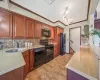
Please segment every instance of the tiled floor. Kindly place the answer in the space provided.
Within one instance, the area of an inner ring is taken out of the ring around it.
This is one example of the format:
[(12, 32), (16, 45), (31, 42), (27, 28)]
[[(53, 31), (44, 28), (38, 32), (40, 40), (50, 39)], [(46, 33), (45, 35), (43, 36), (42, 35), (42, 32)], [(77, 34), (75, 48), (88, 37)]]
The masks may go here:
[(28, 74), (25, 80), (66, 80), (66, 76), (67, 78), (66, 74), (66, 70), (65, 66), (68, 62), (72, 56), (73, 55), (68, 54), (64, 54), (66, 55), (56, 57), (56, 58), (46, 64), (45, 64), (38, 68)]

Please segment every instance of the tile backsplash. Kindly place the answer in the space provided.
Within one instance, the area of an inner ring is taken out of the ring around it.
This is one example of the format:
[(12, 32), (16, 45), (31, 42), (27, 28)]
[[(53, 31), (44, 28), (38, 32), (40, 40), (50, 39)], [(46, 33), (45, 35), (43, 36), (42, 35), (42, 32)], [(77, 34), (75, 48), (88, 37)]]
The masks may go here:
[(40, 39), (12, 39), (14, 40), (10, 39), (0, 39), (0, 42), (4, 43), (3, 44), (3, 48), (17, 48), (17, 41), (19, 43), (19, 47), (25, 47), (25, 42), (29, 42), (33, 43), (33, 47), (35, 45), (39, 45), (40, 41)]

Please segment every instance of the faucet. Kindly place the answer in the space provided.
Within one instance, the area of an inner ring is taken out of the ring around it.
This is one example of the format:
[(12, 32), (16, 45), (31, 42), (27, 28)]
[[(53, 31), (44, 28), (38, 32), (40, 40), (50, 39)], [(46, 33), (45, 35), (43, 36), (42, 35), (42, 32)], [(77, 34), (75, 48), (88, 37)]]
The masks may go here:
[(19, 43), (20, 42), (16, 41), (17, 45), (17, 48), (19, 48)]

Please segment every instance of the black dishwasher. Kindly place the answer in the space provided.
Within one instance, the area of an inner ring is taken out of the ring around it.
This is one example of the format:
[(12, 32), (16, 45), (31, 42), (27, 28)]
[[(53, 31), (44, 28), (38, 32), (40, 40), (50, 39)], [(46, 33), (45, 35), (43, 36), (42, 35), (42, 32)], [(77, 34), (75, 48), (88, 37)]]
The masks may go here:
[(42, 48), (38, 48), (34, 49), (34, 66), (35, 68), (40, 66), (45, 63), (46, 63), (46, 54), (45, 47), (40, 47)]

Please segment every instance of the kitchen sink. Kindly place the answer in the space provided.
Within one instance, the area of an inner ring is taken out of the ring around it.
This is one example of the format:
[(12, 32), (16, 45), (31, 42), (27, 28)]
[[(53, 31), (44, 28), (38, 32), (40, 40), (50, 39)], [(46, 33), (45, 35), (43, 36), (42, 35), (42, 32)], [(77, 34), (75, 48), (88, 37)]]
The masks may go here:
[(10, 53), (21, 52), (26, 49), (24, 48), (18, 48), (14, 49), (11, 49), (4, 52)]

